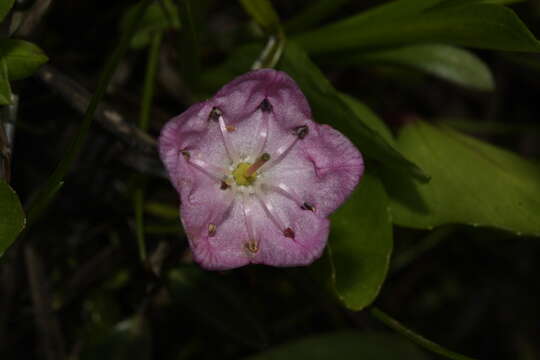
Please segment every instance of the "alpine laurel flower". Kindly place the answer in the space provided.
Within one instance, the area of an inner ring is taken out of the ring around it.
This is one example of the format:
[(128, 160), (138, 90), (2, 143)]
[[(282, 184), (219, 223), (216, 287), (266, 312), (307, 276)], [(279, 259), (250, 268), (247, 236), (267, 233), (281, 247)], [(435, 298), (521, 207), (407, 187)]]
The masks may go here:
[(315, 123), (306, 99), (294, 81), (285, 73), (269, 69), (263, 69), (246, 73), (227, 84), (211, 99), (193, 105), (185, 112), (169, 121), (163, 129), (159, 141), (160, 156), (181, 199), (180, 215), (195, 259), (205, 269), (221, 270), (235, 268), (252, 263), (276, 266), (296, 266), (310, 264), (322, 254), (329, 234), (329, 216), (347, 197), (358, 183), (364, 169), (362, 155), (347, 138), (329, 126)]

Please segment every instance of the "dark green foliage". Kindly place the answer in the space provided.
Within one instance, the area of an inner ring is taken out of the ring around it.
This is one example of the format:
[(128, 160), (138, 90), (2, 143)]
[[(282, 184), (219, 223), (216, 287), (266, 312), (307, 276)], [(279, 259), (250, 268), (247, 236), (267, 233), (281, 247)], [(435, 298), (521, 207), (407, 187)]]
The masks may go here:
[[(540, 196), (539, 137), (540, 59), (537, 55), (540, 13), (534, 1), (492, 0), (299, 1), (269, 0), (226, 2), (214, 0), (157, 0), (102, 2), (57, 0), (52, 7), (24, 6), (14, 0), (0, 0), (0, 351), (0, 358), (75, 359), (428, 359), (435, 353), (454, 359), (506, 359), (531, 359), (540, 357), (537, 341), (540, 289), (534, 280), (539, 276)], [(289, 74), (305, 93), (316, 121), (330, 125), (344, 133), (365, 156), (366, 173), (349, 199), (331, 217), (331, 231), (325, 255), (309, 267), (292, 269), (251, 266), (224, 272), (207, 272), (194, 265), (179, 217), (177, 195), (166, 178), (154, 146), (163, 123), (254, 66), (272, 66)]]

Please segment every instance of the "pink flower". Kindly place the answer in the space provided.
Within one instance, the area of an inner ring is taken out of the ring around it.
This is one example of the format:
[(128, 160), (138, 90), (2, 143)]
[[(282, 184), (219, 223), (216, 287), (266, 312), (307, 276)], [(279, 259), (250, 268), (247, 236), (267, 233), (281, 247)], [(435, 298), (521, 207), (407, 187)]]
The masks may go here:
[(322, 254), (329, 232), (329, 216), (347, 197), (358, 183), (364, 168), (362, 156), (347, 138), (329, 126), (317, 124), (312, 120), (309, 105), (295, 82), (285, 73), (269, 69), (263, 69), (244, 74), (223, 87), (213, 98), (193, 105), (185, 112), (169, 121), (163, 128), (159, 142), (160, 156), (181, 199), (181, 219), (195, 259), (203, 268), (217, 270), (231, 269), (252, 263), (279, 266), (309, 265)]

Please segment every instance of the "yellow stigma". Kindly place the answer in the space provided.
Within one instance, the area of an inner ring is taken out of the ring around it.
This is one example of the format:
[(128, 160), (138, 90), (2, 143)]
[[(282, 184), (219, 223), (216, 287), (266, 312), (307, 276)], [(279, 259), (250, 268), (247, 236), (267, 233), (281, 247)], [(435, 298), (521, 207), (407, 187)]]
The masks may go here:
[(270, 155), (267, 153), (263, 153), (253, 164), (245, 162), (239, 164), (233, 172), (233, 176), (237, 184), (243, 186), (251, 185), (255, 181), (256, 177), (256, 173), (266, 162), (270, 160)]
[(243, 162), (239, 164), (238, 165), (232, 174), (237, 185), (243, 186), (247, 186), (252, 184), (255, 180), (256, 178), (256, 174), (252, 174), (250, 175), (248, 174), (248, 170), (251, 166), (252, 164), (245, 162)]

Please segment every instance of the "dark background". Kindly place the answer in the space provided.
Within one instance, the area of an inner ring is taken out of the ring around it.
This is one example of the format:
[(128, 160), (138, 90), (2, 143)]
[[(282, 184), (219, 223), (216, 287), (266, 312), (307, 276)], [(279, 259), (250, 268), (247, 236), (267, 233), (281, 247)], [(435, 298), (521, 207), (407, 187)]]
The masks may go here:
[[(311, 334), (354, 328), (362, 330), (387, 330), (365, 312), (348, 312), (326, 293), (313, 275), (313, 269), (274, 269), (257, 265), (222, 273), (203, 273), (191, 264), (187, 243), (177, 218), (147, 214), (147, 244), (151, 259), (161, 271), (139, 261), (134, 231), (132, 192), (141, 178), (133, 174), (146, 173), (146, 199), (177, 207), (177, 195), (162, 174), (155, 154), (140, 152), (137, 141), (129, 142), (97, 121), (93, 126), (86, 145), (62, 190), (45, 215), (27, 231), (0, 261), (0, 353), (3, 359), (35, 358), (40, 359), (81, 358), (234, 359)], [(540, 359), (539, 268), (540, 246), (537, 239), (520, 237), (502, 231), (456, 226), (443, 227), (432, 232), (396, 228), (392, 270), (376, 302), (381, 308), (419, 333), (447, 347), (480, 359)], [(533, 159), (539, 156), (540, 57), (483, 51), (477, 53), (492, 69), (498, 87), (491, 93), (469, 91), (440, 80), (408, 70), (375, 66), (348, 68), (332, 65), (331, 61), (320, 62), (327, 76), (338, 89), (352, 94), (366, 102), (395, 130), (410, 116), (444, 120), (476, 119), (458, 124), (462, 130)], [(55, 0), (43, 19), (28, 38), (44, 49), (55, 69), (92, 92), (105, 60), (117, 43), (119, 20), (133, 2)], [(58, 89), (63, 84), (47, 85), (39, 75), (12, 85), (20, 100), (12, 185), (26, 203), (55, 167), (75, 133), (83, 116)], [(200, 44), (203, 70), (224, 62), (233, 47), (249, 39), (247, 15), (235, 1), (201, 1)], [(155, 137), (166, 120), (186, 109), (192, 101), (211, 94), (215, 89), (191, 89), (182, 82), (182, 33), (173, 31), (165, 34), (159, 71), (170, 70), (172, 75), (158, 77), (149, 133)], [(137, 122), (147, 52), (131, 50), (120, 66), (107, 95), (106, 103), (119, 112), (127, 123)], [(530, 0), (512, 7), (535, 34), (540, 34), (540, 5)], [(273, 1), (280, 15), (285, 21), (303, 8), (305, 1)], [(347, 16), (379, 2), (350, 2), (326, 21)], [(164, 284), (163, 274), (180, 270), (183, 276), (171, 285)], [(433, 237), (432, 247), (414, 254), (416, 244), (427, 237)], [(404, 259), (412, 253), (413, 261)]]

